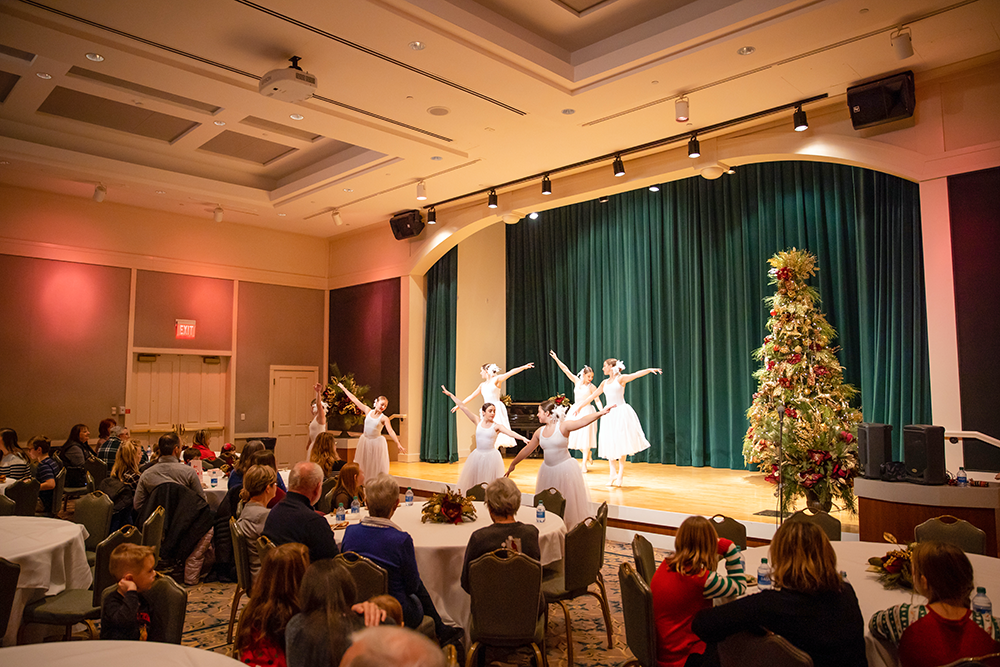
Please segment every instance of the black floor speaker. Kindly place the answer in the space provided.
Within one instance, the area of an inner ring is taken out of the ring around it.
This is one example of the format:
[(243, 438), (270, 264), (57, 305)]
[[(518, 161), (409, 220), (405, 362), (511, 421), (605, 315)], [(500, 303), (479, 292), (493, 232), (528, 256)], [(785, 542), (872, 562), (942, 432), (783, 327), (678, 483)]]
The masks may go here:
[(928, 485), (942, 485), (946, 483), (944, 439), (944, 428), (939, 426), (925, 425), (906, 425), (903, 430), (904, 460), (909, 482)]
[(879, 479), (881, 475), (880, 470), (882, 464), (892, 460), (892, 443), (891, 439), (892, 425), (872, 423), (861, 423), (858, 429), (858, 450), (862, 473), (865, 478), (874, 479)]

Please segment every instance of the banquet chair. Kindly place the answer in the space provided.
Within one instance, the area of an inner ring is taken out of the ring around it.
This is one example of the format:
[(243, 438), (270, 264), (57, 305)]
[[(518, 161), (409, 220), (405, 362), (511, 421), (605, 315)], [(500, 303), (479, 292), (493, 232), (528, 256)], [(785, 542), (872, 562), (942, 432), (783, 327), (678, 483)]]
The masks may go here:
[[(565, 558), (548, 569), (541, 585), (546, 604), (546, 615), (548, 605), (557, 603), (561, 605), (566, 619), (567, 649), (568, 655), (567, 664), (573, 665), (572, 623), (566, 602), (585, 595), (592, 595), (599, 601), (604, 618), (609, 649), (612, 645), (612, 628), (606, 588), (600, 571), (604, 549), (604, 527), (598, 518), (589, 517), (565, 534)], [(590, 591), (591, 584), (597, 584), (599, 591)]]
[(453, 644), (446, 644), (442, 649), (443, 655), (444, 653), (446, 667), (459, 667), (457, 651)]
[(652, 597), (651, 590), (640, 574), (626, 561), (619, 565), (619, 580), (626, 639), (626, 644), (635, 657), (626, 663), (624, 667), (635, 665), (642, 667), (652, 667), (656, 666), (657, 648), (657, 635), (655, 630), (656, 624), (653, 616)]
[(731, 518), (721, 514), (716, 514), (710, 519), (717, 534), (720, 538), (728, 539), (745, 551), (747, 548), (747, 535), (746, 526), (739, 522)]
[(361, 601), (368, 600), (377, 595), (387, 594), (388, 590), (388, 575), (385, 569), (371, 560), (357, 553), (349, 551), (336, 555), (335, 560), (345, 567), (354, 581), (357, 592), (356, 600)]
[(6, 631), (9, 621), (17, 589), (21, 566), (17, 563), (11, 562), (0, 557), (0, 629)]
[(240, 599), (245, 594), (249, 597), (251, 589), (251, 574), (249, 552), (246, 536), (239, 527), (235, 518), (230, 518), (230, 532), (233, 545), (234, 557), (237, 575), (237, 581), (231, 605), (231, 610), (227, 634), (227, 643), (232, 643), (233, 631)]
[(635, 562), (635, 570), (642, 578), (648, 586), (651, 582), (654, 573), (656, 568), (654, 551), (650, 542), (643, 536), (637, 533), (634, 537), (631, 544), (633, 555)]
[(325, 478), (322, 485), (320, 500), (318, 501), (316, 509), (325, 514), (332, 511), (332, 491), (336, 488), (339, 477), (339, 473), (334, 473), (329, 477)]
[(261, 535), (257, 540), (257, 549), (260, 562), (262, 563), (275, 547), (276, 546), (268, 537)]
[(53, 491), (51, 511), (51, 516), (57, 518), (59, 509), (63, 504), (63, 499), (65, 487), (66, 470), (63, 466), (56, 475), (55, 480), (55, 487)]
[(933, 540), (953, 545), (968, 553), (985, 555), (986, 533), (969, 522), (950, 515), (944, 515), (926, 521), (915, 527), (914, 534), (917, 542)]
[(158, 505), (142, 525), (142, 546), (153, 546), (154, 564), (154, 568), (159, 561), (159, 553), (162, 540), (163, 531), (165, 516), (165, 511), (163, 507)]
[(799, 521), (813, 523), (819, 526), (827, 536), (830, 541), (841, 541), (841, 522), (824, 511), (818, 511), (808, 508), (795, 512), (785, 520), (791, 522)]
[(466, 497), (470, 498), (474, 501), (485, 502), (486, 496), (486, 488), (489, 483), (483, 482), (472, 487), (466, 491)]
[(110, 530), (113, 507), (113, 503), (108, 495), (100, 491), (95, 492), (82, 497), (77, 501), (73, 517), (73, 521), (84, 526), (88, 533), (85, 544), (88, 565), (93, 566), (96, 562), (96, 549), (98, 544), (108, 537)]
[(15, 501), (3, 494), (0, 494), (0, 516), (10, 516), (14, 515), (16, 505)]
[(150, 589), (142, 594), (150, 606), (150, 623), (147, 641), (156, 641), (164, 643), (181, 644), (184, 626), (188, 596), (187, 590), (168, 576), (158, 576)]
[(986, 655), (975, 657), (962, 658), (941, 667), (1000, 667), (1000, 653), (992, 653)]
[(608, 522), (608, 504), (605, 500), (599, 507), (596, 515), (597, 521), (601, 524), (602, 528), (600, 555), (600, 566), (598, 574), (598, 579), (602, 588), (604, 585), (603, 576), (600, 572), (604, 565), (605, 559), (605, 551)]
[(537, 507), (539, 502), (543, 502), (547, 512), (551, 512), (557, 514), (560, 518), (564, 518), (566, 502), (560, 491), (553, 486), (534, 495), (533, 505)]
[(742, 632), (731, 636), (718, 644), (720, 667), (813, 667), (813, 660), (808, 654), (794, 646), (786, 639), (773, 633), (768, 633), (763, 636)]
[(542, 575), (541, 563), (523, 554), (500, 549), (481, 556), (470, 563), (468, 576), (471, 610), (469, 633), (472, 642), (466, 660), (466, 667), (476, 665), (476, 654), (485, 646), (515, 648), (529, 645), (533, 650), (537, 667), (547, 666), (545, 647), (546, 618), (539, 605)]
[(10, 499), (14, 501), (15, 505), (13, 514), (16, 516), (34, 516), (39, 494), (39, 482), (31, 478), (24, 478), (15, 482), (4, 490), (5, 495)]
[[(78, 498), (95, 490), (96, 486), (89, 472), (86, 472), (86, 485), (78, 487), (67, 487), (64, 480), (61, 508), (65, 513), (69, 500)], [(67, 468), (63, 466), (61, 472), (65, 475)], [(53, 500), (53, 511), (55, 512), (56, 505)]]
[(87, 458), (84, 464), (85, 469), (88, 473), (95, 489), (99, 486), (102, 481), (109, 476), (109, 472), (107, 464), (102, 460), (98, 458)]

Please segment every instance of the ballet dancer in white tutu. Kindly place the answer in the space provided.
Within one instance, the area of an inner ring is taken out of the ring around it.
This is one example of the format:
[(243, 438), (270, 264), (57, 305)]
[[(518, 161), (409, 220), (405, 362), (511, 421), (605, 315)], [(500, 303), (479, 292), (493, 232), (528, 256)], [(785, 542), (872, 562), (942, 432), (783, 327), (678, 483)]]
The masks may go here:
[(476, 448), (471, 451), (464, 464), (458, 480), (458, 488), (465, 493), (471, 488), (484, 482), (489, 483), (502, 476), (504, 472), (502, 456), (496, 448), (495, 443), (499, 434), (504, 434), (512, 438), (528, 443), (529, 439), (495, 422), (496, 407), (489, 403), (484, 403), (480, 410), (481, 418), (479, 419), (452, 393), (442, 386), (443, 393), (453, 400), (458, 408), (476, 425)]
[(305, 460), (310, 460), (311, 453), (315, 440), (318, 435), (326, 430), (327, 423), (326, 412), (330, 407), (322, 401), (323, 384), (319, 383), (314, 383), (314, 390), (316, 397), (312, 400), (311, 407), (313, 418), (309, 425), (307, 447)]
[(598, 440), (598, 455), (607, 458), (610, 468), (610, 478), (607, 486), (622, 486), (626, 457), (650, 447), (635, 410), (624, 401), (624, 388), (627, 383), (651, 373), (662, 374), (662, 368), (649, 368), (629, 374), (623, 374), (625, 366), (621, 360), (612, 358), (604, 361), (603, 372), (609, 377), (603, 381), (595, 394), (591, 395), (590, 400), (596, 399), (599, 394), (603, 393), (609, 406), (616, 406), (616, 410), (609, 419), (602, 422)]
[(366, 479), (372, 479), (381, 472), (388, 474), (389, 468), (389, 459), (386, 438), (381, 434), (383, 425), (396, 444), (400, 453), (406, 453), (392, 428), (388, 418), (384, 414), (389, 402), (385, 396), (380, 396), (375, 400), (372, 408), (370, 408), (353, 395), (341, 382), (337, 385), (353, 403), (366, 415), (363, 434), (358, 441), (354, 462), (358, 464)]
[[(500, 399), (501, 393), (501, 384), (512, 376), (534, 367), (534, 363), (529, 363), (513, 369), (505, 373), (500, 373), (500, 368), (495, 364), (491, 363), (481, 366), (481, 375), (483, 381), (472, 394), (461, 402), (467, 404), (479, 394), (483, 397), (484, 402), (493, 404), (496, 411), (494, 422), (510, 430), (510, 424), (506, 407)], [(509, 447), (514, 446), (515, 442), (513, 438), (501, 432), (496, 441), (496, 447)], [(458, 406), (451, 409), (453, 413), (458, 410)]]
[[(591, 414), (603, 408), (600, 400), (588, 401), (589, 397), (597, 391), (596, 387), (592, 384), (594, 377), (594, 370), (586, 364), (575, 376), (570, 370), (558, 357), (554, 351), (550, 351), (550, 355), (564, 373), (574, 384), (574, 403), (568, 413), (568, 417), (576, 418)], [(573, 450), (580, 450), (582, 454), (581, 468), (584, 472), (588, 472), (592, 459), (592, 450), (597, 447), (597, 426), (596, 422), (572, 432), (569, 437), (569, 448)]]
[(574, 420), (566, 418), (567, 407), (557, 407), (554, 401), (550, 399), (540, 404), (537, 415), (543, 426), (535, 431), (529, 444), (522, 449), (511, 463), (505, 476), (509, 476), (519, 462), (531, 454), (537, 446), (541, 445), (545, 457), (539, 469), (536, 484), (536, 493), (554, 486), (566, 500), (564, 519), (567, 531), (589, 515), (590, 495), (579, 467), (568, 451), (568, 437), (572, 432), (585, 427), (607, 414), (615, 406), (609, 405), (601, 410)]

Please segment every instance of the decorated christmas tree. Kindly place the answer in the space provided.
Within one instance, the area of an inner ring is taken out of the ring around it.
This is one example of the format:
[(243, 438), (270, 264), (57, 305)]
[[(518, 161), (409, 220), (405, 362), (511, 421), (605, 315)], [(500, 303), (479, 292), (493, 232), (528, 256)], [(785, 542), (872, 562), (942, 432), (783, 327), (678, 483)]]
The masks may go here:
[[(754, 374), (759, 384), (747, 414), (750, 424), (745, 437), (743, 450), (746, 463), (756, 463), (768, 481), (777, 485), (780, 473), (782, 484), (781, 509), (789, 510), (798, 496), (805, 496), (809, 505), (828, 510), (833, 502), (853, 513), (857, 510), (851, 483), (858, 469), (856, 436), (862, 413), (850, 404), (858, 390), (843, 382), (843, 369), (836, 356), (838, 348), (831, 345), (837, 334), (818, 309), (819, 297), (815, 289), (805, 282), (817, 272), (815, 255), (793, 248), (770, 258), (769, 280), (776, 288), (776, 294), (764, 300), (771, 307), (764, 344), (753, 354), (763, 365)], [(783, 452), (779, 470), (779, 425)], [(780, 408), (784, 408), (784, 418), (780, 419)]]

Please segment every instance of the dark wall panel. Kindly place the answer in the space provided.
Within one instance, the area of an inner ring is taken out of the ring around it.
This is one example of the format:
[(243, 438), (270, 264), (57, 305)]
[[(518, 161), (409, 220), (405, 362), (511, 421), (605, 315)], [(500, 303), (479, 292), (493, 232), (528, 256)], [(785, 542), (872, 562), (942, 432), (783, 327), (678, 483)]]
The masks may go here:
[[(134, 343), (135, 347), (162, 348), (175, 348), (181, 350), (232, 350), (233, 281), (140, 270), (137, 274)], [(196, 320), (196, 337), (192, 339), (175, 339), (175, 319)]]
[(359, 384), (371, 386), (367, 403), (379, 395), (385, 395), (389, 401), (388, 415), (399, 410), (400, 338), (400, 279), (394, 278), (330, 291), (330, 363), (337, 363), (342, 373), (353, 372)]
[[(268, 432), (269, 372), (271, 365), (312, 366), (319, 368), (321, 380), (326, 377), (326, 371), (322, 368), (324, 300), (324, 290), (297, 288), (242, 282), (239, 287), (239, 311), (237, 327), (236, 389), (236, 431), (242, 433)], [(245, 420), (240, 419), (241, 414), (247, 415)]]
[(74, 423), (85, 422), (96, 436), (98, 421), (110, 415), (111, 407), (125, 404), (125, 397), (130, 270), (49, 260), (0, 255), (0, 421), (0, 427), (15, 428), (23, 445), (33, 435), (45, 434), (61, 445)]
[(1000, 381), (1000, 356), (997, 352), (997, 332), (1000, 325), (1000, 195), (1000, 167), (949, 177), (948, 181), (954, 275), (963, 429), (980, 431), (1000, 439)]

